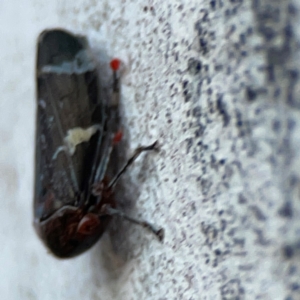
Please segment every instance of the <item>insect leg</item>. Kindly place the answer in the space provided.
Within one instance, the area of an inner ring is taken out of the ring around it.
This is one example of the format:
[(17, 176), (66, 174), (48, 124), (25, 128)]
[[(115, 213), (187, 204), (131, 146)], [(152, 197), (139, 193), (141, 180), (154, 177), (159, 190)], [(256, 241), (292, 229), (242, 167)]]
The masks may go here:
[(125, 173), (127, 169), (138, 157), (142, 152), (147, 151), (153, 150), (157, 150), (157, 141), (154, 142), (154, 143), (148, 146), (141, 146), (137, 148), (132, 156), (123, 167), (111, 182), (109, 183), (108, 188), (109, 189), (113, 188), (121, 176)]
[(157, 228), (153, 225), (145, 221), (136, 219), (129, 216), (125, 214), (121, 211), (117, 209), (113, 208), (108, 204), (104, 204), (101, 209), (101, 213), (107, 215), (114, 216), (116, 215), (133, 223), (139, 225), (143, 227), (151, 232), (156, 235), (159, 241), (162, 242), (164, 238), (164, 229), (162, 228)]

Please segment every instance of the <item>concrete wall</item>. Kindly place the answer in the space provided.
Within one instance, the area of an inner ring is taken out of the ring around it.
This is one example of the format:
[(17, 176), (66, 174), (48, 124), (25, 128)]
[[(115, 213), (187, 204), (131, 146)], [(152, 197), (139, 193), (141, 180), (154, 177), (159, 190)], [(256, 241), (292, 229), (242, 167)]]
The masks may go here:
[[(299, 1), (249, 0), (194, 0), (102, 1), (84, 0), (73, 1), (1, 0), (0, 5), (0, 60), (1, 64), (0, 93), (0, 197), (1, 201), (0, 218), (0, 289), (1, 299), (36, 299), (40, 300), (67, 299), (265, 299), (300, 300), (300, 115), (299, 52), (300, 32)], [(121, 205), (129, 215), (147, 219), (164, 227), (166, 231), (165, 242), (161, 244), (142, 229), (118, 219), (112, 223), (107, 233), (92, 250), (73, 260), (60, 261), (49, 255), (36, 236), (32, 226), (32, 208), (35, 100), (34, 74), (36, 39), (40, 31), (50, 27), (63, 27), (88, 37), (103, 66), (114, 56), (121, 58), (127, 67), (122, 77), (122, 109), (124, 132), (124, 157), (128, 157), (139, 144), (148, 144), (158, 139), (161, 146), (160, 153), (142, 156), (124, 177), (118, 195)]]

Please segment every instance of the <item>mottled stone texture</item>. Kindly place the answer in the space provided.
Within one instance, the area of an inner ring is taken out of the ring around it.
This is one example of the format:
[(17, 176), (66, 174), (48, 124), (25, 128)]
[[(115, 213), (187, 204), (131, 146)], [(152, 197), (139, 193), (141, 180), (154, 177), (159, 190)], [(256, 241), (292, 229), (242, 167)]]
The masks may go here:
[[(5, 252), (2, 258), (9, 266), (1, 269), (1, 288), (9, 299), (132, 299), (245, 300), (300, 300), (300, 294), (300, 30), (300, 0), (181, 0), (119, 1), (115, 0), (53, 1), (46, 4), (36, 0), (26, 0), (29, 13), (17, 18), (23, 25), (6, 35), (1, 41), (1, 61), (5, 62), (8, 71), (0, 86), (6, 93), (2, 99), (12, 99), (0, 111), (0, 136), (6, 141), (1, 150), (0, 165), (5, 174), (1, 174), (1, 199), (5, 199), (0, 218), (7, 221), (7, 225), (1, 227), (1, 239), (5, 239)], [(139, 144), (148, 144), (157, 139), (162, 147), (159, 153), (150, 153), (140, 158), (124, 177), (118, 188), (119, 206), (130, 215), (146, 219), (165, 227), (166, 235), (163, 245), (142, 229), (118, 219), (112, 223), (108, 232), (93, 250), (73, 261), (58, 261), (48, 255), (31, 228), (33, 133), (25, 140), (26, 134), (33, 131), (33, 118), (34, 88), (32, 79), (23, 75), (34, 72), (34, 43), (39, 30), (55, 25), (87, 35), (100, 61), (104, 87), (109, 88), (106, 64), (115, 55), (124, 61), (121, 104), (124, 139), (120, 146), (122, 150), (121, 161), (125, 160)], [(13, 16), (0, 22), (2, 28), (9, 30), (20, 11), (18, 1), (14, 0), (8, 12)], [(8, 134), (13, 127), (15, 135)], [(10, 159), (13, 153), (18, 160)]]

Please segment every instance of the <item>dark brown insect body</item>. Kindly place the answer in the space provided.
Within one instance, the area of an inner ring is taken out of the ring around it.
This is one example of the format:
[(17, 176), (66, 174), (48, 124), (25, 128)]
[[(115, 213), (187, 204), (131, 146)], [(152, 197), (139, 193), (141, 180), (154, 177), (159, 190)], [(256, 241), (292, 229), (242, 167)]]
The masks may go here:
[(114, 69), (114, 81), (113, 96), (110, 102), (106, 103), (100, 96), (100, 89), (98, 77), (98, 70), (89, 49), (87, 42), (84, 38), (59, 29), (43, 31), (39, 37), (37, 56), (37, 117), (35, 191), (34, 208), (35, 226), (39, 235), (46, 245), (56, 257), (65, 258), (75, 256), (90, 248), (101, 237), (113, 215), (117, 214), (146, 227), (162, 238), (162, 230), (156, 230), (149, 223), (132, 219), (115, 209), (115, 202), (113, 192), (114, 185), (119, 177), (142, 151), (155, 149), (155, 144), (147, 147), (140, 147), (118, 175), (110, 183), (105, 176), (115, 136), (119, 128), (118, 105), (118, 78)]

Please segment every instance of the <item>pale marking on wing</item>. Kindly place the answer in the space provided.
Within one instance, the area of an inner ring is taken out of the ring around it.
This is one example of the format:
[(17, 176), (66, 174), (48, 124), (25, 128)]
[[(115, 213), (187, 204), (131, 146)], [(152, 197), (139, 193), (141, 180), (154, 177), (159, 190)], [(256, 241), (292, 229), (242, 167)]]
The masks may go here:
[(46, 107), (46, 103), (44, 99), (39, 99), (39, 104), (44, 110)]
[(95, 64), (94, 59), (92, 53), (86, 49), (79, 51), (74, 58), (70, 61), (63, 61), (59, 64), (53, 65), (54, 64), (49, 65), (45, 65), (41, 68), (41, 72), (45, 74), (46, 73), (67, 74), (83, 74), (87, 72), (92, 71), (95, 69)]
[(88, 142), (94, 134), (98, 131), (102, 131), (102, 129), (100, 125), (94, 125), (85, 129), (80, 127), (76, 127), (68, 130), (66, 135), (64, 139), (64, 145), (57, 148), (57, 149), (54, 154), (52, 159), (56, 159), (59, 153), (63, 151), (64, 151), (68, 152), (71, 156), (74, 155), (74, 154), (76, 150), (76, 146), (84, 142)]

